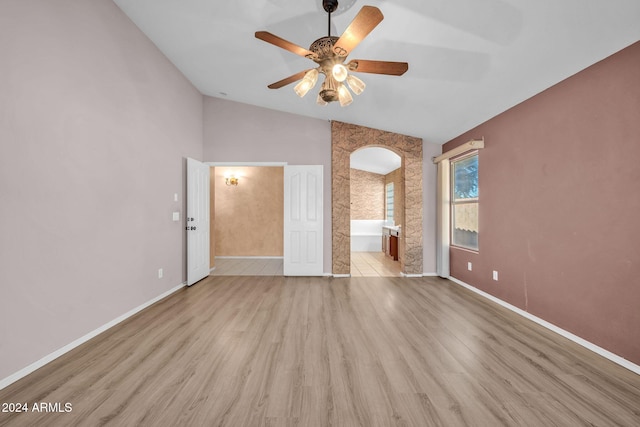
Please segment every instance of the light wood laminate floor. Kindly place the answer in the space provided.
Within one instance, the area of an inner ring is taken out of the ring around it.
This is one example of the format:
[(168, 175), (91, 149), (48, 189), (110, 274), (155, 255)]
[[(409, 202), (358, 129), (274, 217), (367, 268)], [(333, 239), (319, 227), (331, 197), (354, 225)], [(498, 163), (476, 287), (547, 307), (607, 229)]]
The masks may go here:
[(273, 276), (229, 276), (208, 278), (161, 301), (1, 391), (0, 402), (56, 402), (73, 404), (71, 413), (0, 413), (0, 426), (375, 426), (640, 426), (640, 376), (617, 365), (446, 280), (434, 278), (292, 278)]

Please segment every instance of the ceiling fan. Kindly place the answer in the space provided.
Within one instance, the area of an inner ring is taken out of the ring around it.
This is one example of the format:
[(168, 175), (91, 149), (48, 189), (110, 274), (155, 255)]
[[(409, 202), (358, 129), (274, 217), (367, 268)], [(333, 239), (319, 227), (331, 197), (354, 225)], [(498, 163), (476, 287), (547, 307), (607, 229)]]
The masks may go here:
[(268, 32), (264, 31), (255, 32), (255, 37), (296, 54), (310, 59), (317, 63), (318, 67), (305, 70), (267, 86), (271, 89), (277, 89), (300, 80), (294, 90), (301, 98), (314, 87), (320, 73), (326, 76), (316, 100), (318, 104), (325, 105), (330, 102), (339, 101), (341, 106), (349, 105), (353, 99), (344, 81), (357, 96), (364, 90), (365, 85), (363, 81), (350, 73), (354, 72), (393, 75), (400, 76), (408, 70), (408, 63), (384, 61), (353, 59), (344, 65), (347, 55), (383, 20), (383, 15), (377, 7), (371, 6), (364, 6), (359, 12), (340, 37), (331, 36), (331, 14), (338, 8), (338, 0), (322, 0), (323, 8), (328, 14), (328, 36), (320, 38), (313, 42), (308, 50)]

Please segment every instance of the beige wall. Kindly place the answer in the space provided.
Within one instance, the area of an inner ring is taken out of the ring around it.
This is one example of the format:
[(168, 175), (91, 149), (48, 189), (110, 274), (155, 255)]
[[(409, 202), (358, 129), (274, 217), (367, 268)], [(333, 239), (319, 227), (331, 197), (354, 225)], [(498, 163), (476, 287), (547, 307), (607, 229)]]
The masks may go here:
[(351, 186), (350, 190), (351, 194), (351, 220), (379, 220), (385, 218), (385, 176), (370, 172), (351, 168), (350, 172)]
[[(215, 256), (283, 256), (283, 212), (284, 196), (283, 179), (284, 171), (283, 167), (215, 167), (215, 215), (213, 239), (215, 243)], [(239, 186), (226, 186), (224, 176), (231, 173), (239, 177)]]

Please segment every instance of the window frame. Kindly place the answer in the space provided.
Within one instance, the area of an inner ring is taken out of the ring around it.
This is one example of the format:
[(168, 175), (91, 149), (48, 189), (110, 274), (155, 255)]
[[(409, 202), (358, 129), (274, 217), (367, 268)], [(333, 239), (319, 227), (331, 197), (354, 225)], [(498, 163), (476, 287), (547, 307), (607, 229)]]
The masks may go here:
[[(480, 197), (479, 172), (479, 150), (472, 150), (472, 151), (465, 153), (450, 159), (450, 228), (450, 246), (456, 248), (478, 253), (480, 245), (479, 232), (479, 201)], [(456, 206), (465, 205), (469, 205), (473, 204), (477, 205), (478, 219), (478, 228), (475, 247), (454, 242), (455, 218), (455, 210)], [(463, 198), (457, 199), (455, 195), (456, 176), (456, 169), (455, 164), (473, 157), (477, 157), (478, 170), (477, 171), (478, 176), (477, 191), (477, 197)]]
[[(389, 182), (385, 184), (385, 221), (394, 221), (395, 225), (394, 213), (395, 215), (395, 187), (394, 182)], [(389, 198), (391, 198), (391, 217), (389, 217), (389, 212), (390, 208), (389, 203)]]

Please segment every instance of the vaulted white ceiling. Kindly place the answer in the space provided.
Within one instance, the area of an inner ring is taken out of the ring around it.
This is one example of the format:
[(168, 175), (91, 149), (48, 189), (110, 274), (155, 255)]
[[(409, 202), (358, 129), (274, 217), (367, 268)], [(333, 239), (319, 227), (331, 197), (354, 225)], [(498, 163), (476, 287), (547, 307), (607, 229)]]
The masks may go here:
[(429, 142), (443, 143), (640, 39), (640, 0), (342, 0), (338, 11), (332, 15), (332, 35), (340, 35), (364, 4), (377, 6), (386, 17), (350, 55), (349, 59), (368, 59), (409, 62), (409, 71), (402, 77), (357, 74), (368, 85), (350, 106), (342, 108), (335, 102), (323, 107), (316, 105), (315, 100), (320, 84), (302, 100), (293, 91), (293, 84), (277, 90), (268, 90), (267, 85), (314, 66), (313, 62), (254, 38), (255, 31), (265, 30), (306, 48), (316, 39), (327, 35), (327, 16), (318, 0), (113, 0), (203, 94), (316, 118), (342, 121), (419, 137)]

